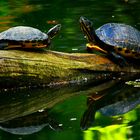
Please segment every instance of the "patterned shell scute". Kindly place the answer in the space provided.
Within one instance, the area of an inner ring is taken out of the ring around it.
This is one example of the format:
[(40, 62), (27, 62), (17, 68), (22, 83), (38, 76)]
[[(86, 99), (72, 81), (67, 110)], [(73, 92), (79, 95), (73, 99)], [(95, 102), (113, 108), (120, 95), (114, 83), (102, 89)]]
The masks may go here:
[(100, 39), (101, 40), (107, 44), (114, 46), (119, 46), (117, 47), (125, 48), (133, 50), (137, 51), (135, 52), (140, 52), (140, 32), (136, 29), (135, 28), (128, 25), (116, 23), (109, 23), (107, 24), (106, 24), (97, 29), (96, 32), (97, 35)]
[(0, 33), (0, 40), (8, 40), (23, 41), (32, 41), (36, 40), (34, 41), (41, 40), (46, 40), (48, 37), (48, 35), (44, 33), (39, 30), (32, 27), (20, 26), (16, 26), (18, 27), (14, 27)]

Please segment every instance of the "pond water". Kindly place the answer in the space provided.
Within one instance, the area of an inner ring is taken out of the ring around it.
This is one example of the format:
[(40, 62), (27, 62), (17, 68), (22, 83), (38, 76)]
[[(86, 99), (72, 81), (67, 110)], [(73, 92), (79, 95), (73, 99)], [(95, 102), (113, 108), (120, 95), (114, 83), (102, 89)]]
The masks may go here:
[[(43, 0), (0, 0), (0, 31), (4, 31), (10, 27), (21, 25), (31, 26), (39, 29), (42, 31), (47, 32), (49, 28), (53, 27), (54, 25), (59, 23), (62, 24), (62, 29), (60, 33), (54, 39), (53, 37), (52, 43), (49, 49), (64, 52), (86, 52), (85, 47), (86, 41), (80, 29), (79, 24), (79, 20), (80, 16), (84, 16), (92, 20), (94, 24), (95, 28), (97, 28), (106, 23), (110, 22), (114, 22), (125, 23), (133, 26), (140, 30), (140, 18), (139, 14), (140, 0), (110, 0), (106, 1), (92, 0), (78, 0), (74, 1), (66, 0), (53, 0), (49, 1)], [(39, 140), (57, 140), (61, 139), (74, 140), (112, 140), (110, 139), (117, 140), (120, 138), (122, 140), (131, 139), (135, 139), (135, 140), (140, 138), (140, 130), (139, 132), (140, 124), (140, 109), (138, 105), (139, 101), (140, 87), (131, 88), (128, 86), (120, 84), (117, 88), (114, 86), (106, 92), (108, 92), (115, 94), (125, 93), (125, 97), (129, 91), (128, 97), (129, 95), (131, 99), (136, 96), (133, 100), (126, 103), (127, 108), (131, 108), (131, 106), (137, 107), (129, 112), (123, 115), (118, 115), (114, 117), (108, 117), (97, 112), (95, 118), (95, 122), (92, 127), (85, 131), (80, 129), (80, 121), (84, 112), (87, 108), (86, 104), (87, 100), (86, 95), (81, 94), (84, 92), (89, 92), (89, 88), (87, 87), (83, 89), (74, 87), (70, 91), (69, 87), (62, 91), (61, 90), (61, 94), (72, 93), (76, 92), (79, 96), (74, 96), (52, 107), (48, 112), (54, 119), (58, 121), (59, 126), (63, 125), (62, 126), (63, 130), (55, 131), (51, 129), (53, 127), (44, 126), (38, 128), (36, 133), (26, 135), (22, 135), (12, 134), (4, 130), (5, 129), (0, 130), (0, 140), (5, 140), (9, 139), (14, 140), (18, 139), (21, 140), (26, 140), (30, 139)], [(40, 91), (40, 88), (36, 91), (25, 91), (19, 94), (19, 98), (20, 102), (16, 107), (21, 105), (21, 104), (21, 100), (26, 100), (22, 104), (24, 106), (23, 113), (31, 105), (25, 106), (27, 100), (30, 96), (31, 101), (35, 101), (41, 104), (44, 100), (44, 91)], [(11, 104), (11, 97), (8, 92), (8, 100), (4, 95), (4, 97), (9, 105), (9, 113), (15, 103), (17, 97), (12, 96), (14, 101)], [(55, 91), (49, 90), (48, 92), (56, 94), (59, 90), (55, 88)], [(41, 97), (35, 97), (36, 93), (41, 94)], [(136, 93), (132, 98), (131, 98), (130, 94)], [(98, 104), (103, 104), (102, 99)], [(99, 110), (104, 114), (106, 114), (103, 110)], [(119, 105), (120, 106), (119, 110), (121, 110), (121, 102)], [(112, 100), (113, 96), (108, 98)], [(128, 107), (128, 103), (132, 104)], [(140, 77), (137, 76), (137, 79), (140, 79)], [(5, 102), (2, 99), (1, 102)], [(100, 109), (100, 107), (96, 109), (96, 110)], [(12, 111), (16, 113), (16, 110)], [(30, 131), (28, 128), (26, 131)], [(125, 108), (124, 102), (123, 107)], [(40, 100), (36, 99), (40, 98)], [(2, 106), (3, 103), (0, 104)], [(40, 112), (43, 110), (39, 110)]]

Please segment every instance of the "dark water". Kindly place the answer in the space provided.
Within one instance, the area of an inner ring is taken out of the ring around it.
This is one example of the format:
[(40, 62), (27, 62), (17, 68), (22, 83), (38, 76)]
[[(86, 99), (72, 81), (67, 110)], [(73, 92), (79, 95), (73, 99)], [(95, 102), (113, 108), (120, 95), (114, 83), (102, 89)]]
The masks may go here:
[[(106, 1), (92, 0), (77, 0), (73, 1), (67, 0), (53, 0), (49, 1), (45, 0), (0, 0), (0, 31), (7, 29), (14, 26), (21, 25), (32, 26), (41, 30), (45, 32), (56, 24), (61, 22), (62, 26), (62, 29), (59, 35), (52, 40), (52, 44), (49, 49), (66, 52), (85, 52), (85, 45), (86, 41), (81, 33), (78, 20), (80, 16), (84, 16), (92, 20), (94, 23), (95, 29), (106, 23), (111, 22), (116, 22), (125, 23), (133, 26), (140, 30), (140, 18), (139, 14), (140, 0), (110, 0)], [(46, 126), (40, 131), (36, 133), (24, 136), (11, 134), (2, 130), (0, 132), (0, 140), (5, 140), (10, 139), (12, 140), (19, 139), (50, 140), (68, 139), (71, 140), (86, 140), (101, 139), (110, 140), (108, 139), (118, 140), (119, 138), (123, 140), (130, 139), (140, 139), (140, 132), (139, 130), (140, 126), (139, 122), (140, 118), (140, 111), (138, 107), (131, 111), (123, 115), (112, 117), (106, 117), (98, 112), (95, 118), (96, 122), (93, 127), (92, 127), (86, 131), (80, 131), (80, 119), (86, 108), (86, 98), (83, 94), (83, 96), (75, 96), (60, 103), (54, 106), (50, 112), (51, 116), (55, 118), (59, 123), (64, 126), (63, 130), (59, 131), (53, 131), (50, 127)], [(132, 89), (128, 91), (139, 94), (140, 88), (135, 88), (135, 90)], [(80, 89), (69, 91), (67, 88), (65, 92), (75, 92), (81, 93)], [(45, 96), (42, 96), (41, 100), (37, 101), (41, 104)], [(28, 108), (28, 105), (23, 111)], [(27, 103), (27, 99), (26, 101), (23, 103)], [(23, 97), (26, 99), (27, 97)]]

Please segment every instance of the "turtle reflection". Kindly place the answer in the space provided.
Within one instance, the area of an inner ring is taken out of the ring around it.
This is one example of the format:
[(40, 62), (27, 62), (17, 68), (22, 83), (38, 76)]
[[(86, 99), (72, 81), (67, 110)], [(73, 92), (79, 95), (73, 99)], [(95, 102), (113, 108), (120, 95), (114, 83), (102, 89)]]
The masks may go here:
[(61, 129), (61, 128), (58, 123), (54, 120), (48, 115), (48, 111), (44, 111), (42, 112), (38, 112), (22, 117), (17, 118), (1, 123), (0, 124), (0, 129), (4, 130), (5, 131), (13, 134), (24, 135), (32, 134), (33, 133), (38, 132), (44, 128), (44, 127), (49, 126), (51, 129), (56, 130), (56, 131)]
[(85, 130), (92, 126), (94, 122), (96, 111), (100, 111), (103, 115), (110, 116), (120, 115), (125, 113), (133, 109), (138, 105), (140, 104), (140, 91), (136, 88), (121, 83), (117, 85), (108, 89), (102, 91), (98, 93), (99, 94), (94, 93), (89, 96), (87, 100), (87, 110), (85, 111), (81, 120), (81, 129), (84, 130)]

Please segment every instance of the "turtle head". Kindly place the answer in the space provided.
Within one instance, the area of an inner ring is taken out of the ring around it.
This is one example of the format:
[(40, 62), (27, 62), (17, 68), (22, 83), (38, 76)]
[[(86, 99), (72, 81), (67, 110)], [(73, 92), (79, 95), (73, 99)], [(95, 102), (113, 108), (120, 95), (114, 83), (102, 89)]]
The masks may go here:
[(80, 23), (81, 30), (82, 30), (86, 37), (89, 42), (94, 42), (94, 36), (95, 32), (93, 28), (93, 23), (89, 20), (86, 18), (82, 16), (81, 16), (79, 21)]
[(57, 33), (58, 35), (58, 33), (61, 29), (61, 24), (58, 24), (56, 25), (50, 29), (47, 33), (47, 34), (50, 38), (51, 40)]
[(79, 19), (81, 29), (85, 35), (88, 41), (88, 43), (86, 45), (88, 51), (96, 50), (101, 52), (104, 53), (108, 53), (106, 51), (99, 47), (101, 45), (99, 43), (101, 42), (98, 36), (97, 36), (93, 27), (93, 23), (89, 20), (86, 18), (82, 16), (81, 18), (80, 16), (80, 21)]

